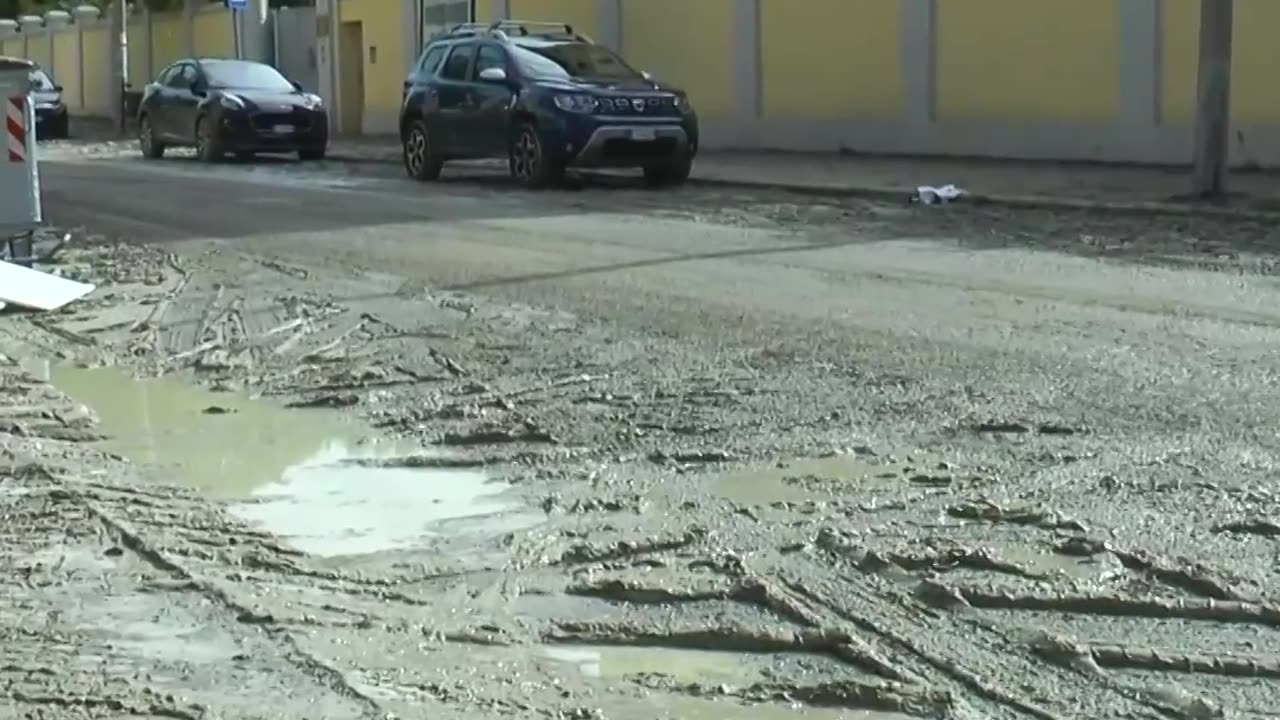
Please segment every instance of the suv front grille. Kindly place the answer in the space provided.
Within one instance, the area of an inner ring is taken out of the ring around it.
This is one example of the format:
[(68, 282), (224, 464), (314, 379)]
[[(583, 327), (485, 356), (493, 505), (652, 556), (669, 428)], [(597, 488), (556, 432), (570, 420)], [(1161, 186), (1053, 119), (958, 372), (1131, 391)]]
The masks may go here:
[(599, 107), (601, 112), (614, 115), (654, 115), (661, 116), (678, 114), (674, 99), (669, 97), (619, 97), (615, 98), (599, 98)]

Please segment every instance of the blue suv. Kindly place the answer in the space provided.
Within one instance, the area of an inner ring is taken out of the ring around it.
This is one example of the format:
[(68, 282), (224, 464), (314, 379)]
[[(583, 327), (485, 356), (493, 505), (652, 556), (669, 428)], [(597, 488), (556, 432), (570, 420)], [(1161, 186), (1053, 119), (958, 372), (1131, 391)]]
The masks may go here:
[(698, 119), (685, 93), (657, 82), (647, 74), (633, 69), (616, 54), (561, 24), (508, 21), (488, 24), (462, 24), (429, 41), (404, 84), (400, 129), (405, 169), (413, 179), (437, 180), (446, 161), (460, 159), (506, 157), (512, 177), (531, 188), (558, 185), (568, 168), (642, 168), (647, 182), (655, 186), (683, 184), (688, 178), (698, 147)]

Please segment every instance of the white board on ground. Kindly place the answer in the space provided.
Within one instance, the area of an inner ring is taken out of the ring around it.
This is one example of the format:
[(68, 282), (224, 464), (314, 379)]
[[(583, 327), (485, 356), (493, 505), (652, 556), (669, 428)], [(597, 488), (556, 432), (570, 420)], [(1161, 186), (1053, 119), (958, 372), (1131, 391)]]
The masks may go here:
[(0, 260), (0, 306), (7, 304), (43, 311), (55, 310), (93, 291), (96, 286), (59, 277), (6, 262)]

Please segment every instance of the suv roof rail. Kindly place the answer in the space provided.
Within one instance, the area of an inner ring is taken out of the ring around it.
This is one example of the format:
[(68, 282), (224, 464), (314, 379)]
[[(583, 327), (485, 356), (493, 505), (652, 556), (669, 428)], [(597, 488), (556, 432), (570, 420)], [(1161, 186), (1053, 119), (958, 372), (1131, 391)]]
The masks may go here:
[(575, 40), (589, 43), (593, 42), (589, 37), (575, 32), (572, 26), (566, 23), (534, 22), (505, 20), (489, 23), (470, 22), (458, 24), (436, 36), (434, 39), (472, 37), (487, 34), (503, 41), (508, 40), (512, 34), (524, 37), (538, 37)]
[(530, 28), (536, 29), (540, 28), (549, 29), (553, 28), (568, 35), (575, 35), (573, 28), (569, 23), (563, 23), (511, 20), (500, 20), (487, 25), (490, 31), (513, 29), (520, 35), (525, 36), (535, 34), (551, 34), (530, 32)]

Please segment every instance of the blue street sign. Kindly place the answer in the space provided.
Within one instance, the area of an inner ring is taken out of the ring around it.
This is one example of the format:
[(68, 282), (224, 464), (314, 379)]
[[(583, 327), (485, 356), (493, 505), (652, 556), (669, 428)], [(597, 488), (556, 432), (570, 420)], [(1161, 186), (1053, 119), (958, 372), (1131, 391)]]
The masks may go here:
[(247, 9), (248, 0), (226, 0), (227, 7), (233, 11), (241, 11)]

